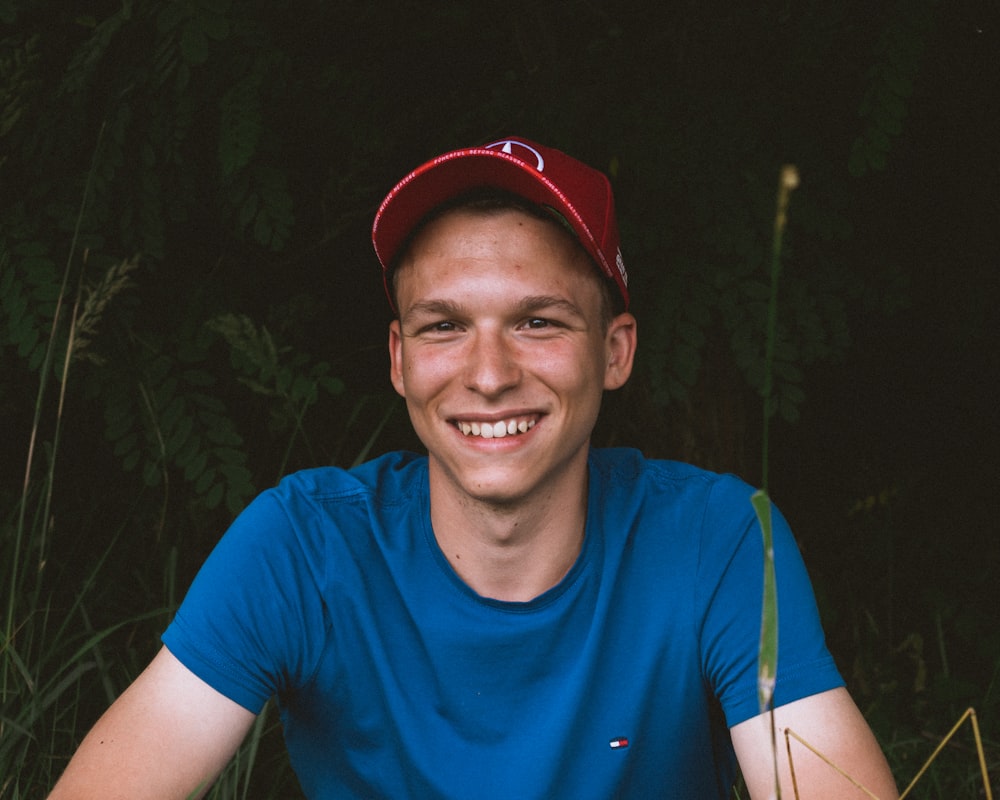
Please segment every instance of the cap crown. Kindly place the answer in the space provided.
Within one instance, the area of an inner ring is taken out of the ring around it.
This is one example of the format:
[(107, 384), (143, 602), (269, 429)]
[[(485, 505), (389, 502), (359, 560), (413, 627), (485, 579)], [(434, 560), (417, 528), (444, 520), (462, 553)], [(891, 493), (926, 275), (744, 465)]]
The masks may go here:
[(372, 233), (374, 247), (388, 282), (388, 272), (408, 236), (425, 216), (442, 203), (473, 188), (494, 187), (509, 191), (539, 205), (551, 207), (567, 221), (583, 246), (603, 273), (615, 283), (628, 306), (628, 278), (622, 257), (612, 189), (606, 175), (559, 151), (519, 137), (512, 137), (481, 146), (451, 151), (426, 162), (401, 180), (384, 199), (375, 217)]

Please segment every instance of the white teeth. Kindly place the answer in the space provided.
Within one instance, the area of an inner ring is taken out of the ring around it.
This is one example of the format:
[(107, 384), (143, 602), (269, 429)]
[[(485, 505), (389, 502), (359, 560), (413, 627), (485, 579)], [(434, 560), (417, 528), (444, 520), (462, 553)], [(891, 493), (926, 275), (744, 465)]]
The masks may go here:
[(526, 419), (513, 419), (505, 421), (499, 421), (495, 423), (461, 422), (455, 423), (464, 436), (477, 436), (485, 439), (500, 438), (519, 433), (525, 433), (535, 425), (535, 421)]

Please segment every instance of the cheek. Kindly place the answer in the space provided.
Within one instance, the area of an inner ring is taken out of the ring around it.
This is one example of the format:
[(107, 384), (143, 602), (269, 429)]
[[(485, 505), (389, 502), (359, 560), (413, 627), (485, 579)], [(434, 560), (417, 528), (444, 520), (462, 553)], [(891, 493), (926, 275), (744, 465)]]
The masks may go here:
[(567, 388), (577, 387), (584, 389), (603, 384), (604, 360), (604, 353), (593, 346), (582, 352), (579, 346), (568, 345), (537, 355), (531, 361), (533, 368), (548, 375)]
[(439, 392), (454, 374), (455, 358), (441, 357), (434, 354), (421, 353), (419, 358), (410, 357), (401, 359), (401, 381), (406, 390), (404, 395), (410, 403), (422, 404), (432, 398), (435, 393)]

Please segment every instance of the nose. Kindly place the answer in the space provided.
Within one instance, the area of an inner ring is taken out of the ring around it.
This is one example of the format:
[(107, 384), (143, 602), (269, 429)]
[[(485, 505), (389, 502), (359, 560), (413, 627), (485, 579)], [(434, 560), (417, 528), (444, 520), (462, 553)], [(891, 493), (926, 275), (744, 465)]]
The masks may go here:
[(478, 330), (474, 335), (465, 366), (465, 381), (467, 388), (489, 397), (496, 397), (517, 384), (521, 377), (521, 370), (513, 345), (504, 335), (503, 331)]

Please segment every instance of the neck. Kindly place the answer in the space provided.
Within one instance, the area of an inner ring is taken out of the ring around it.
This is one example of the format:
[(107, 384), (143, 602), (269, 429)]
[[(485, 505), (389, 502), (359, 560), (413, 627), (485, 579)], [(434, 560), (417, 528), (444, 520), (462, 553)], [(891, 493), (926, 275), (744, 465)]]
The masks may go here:
[(500, 505), (454, 497), (440, 481), (436, 481), (431, 471), (431, 520), (436, 541), (453, 569), (472, 589), (482, 596), (510, 602), (531, 600), (558, 584), (574, 564), (582, 548), (586, 518), (587, 480), (578, 482), (577, 491), (557, 494), (522, 502)]

